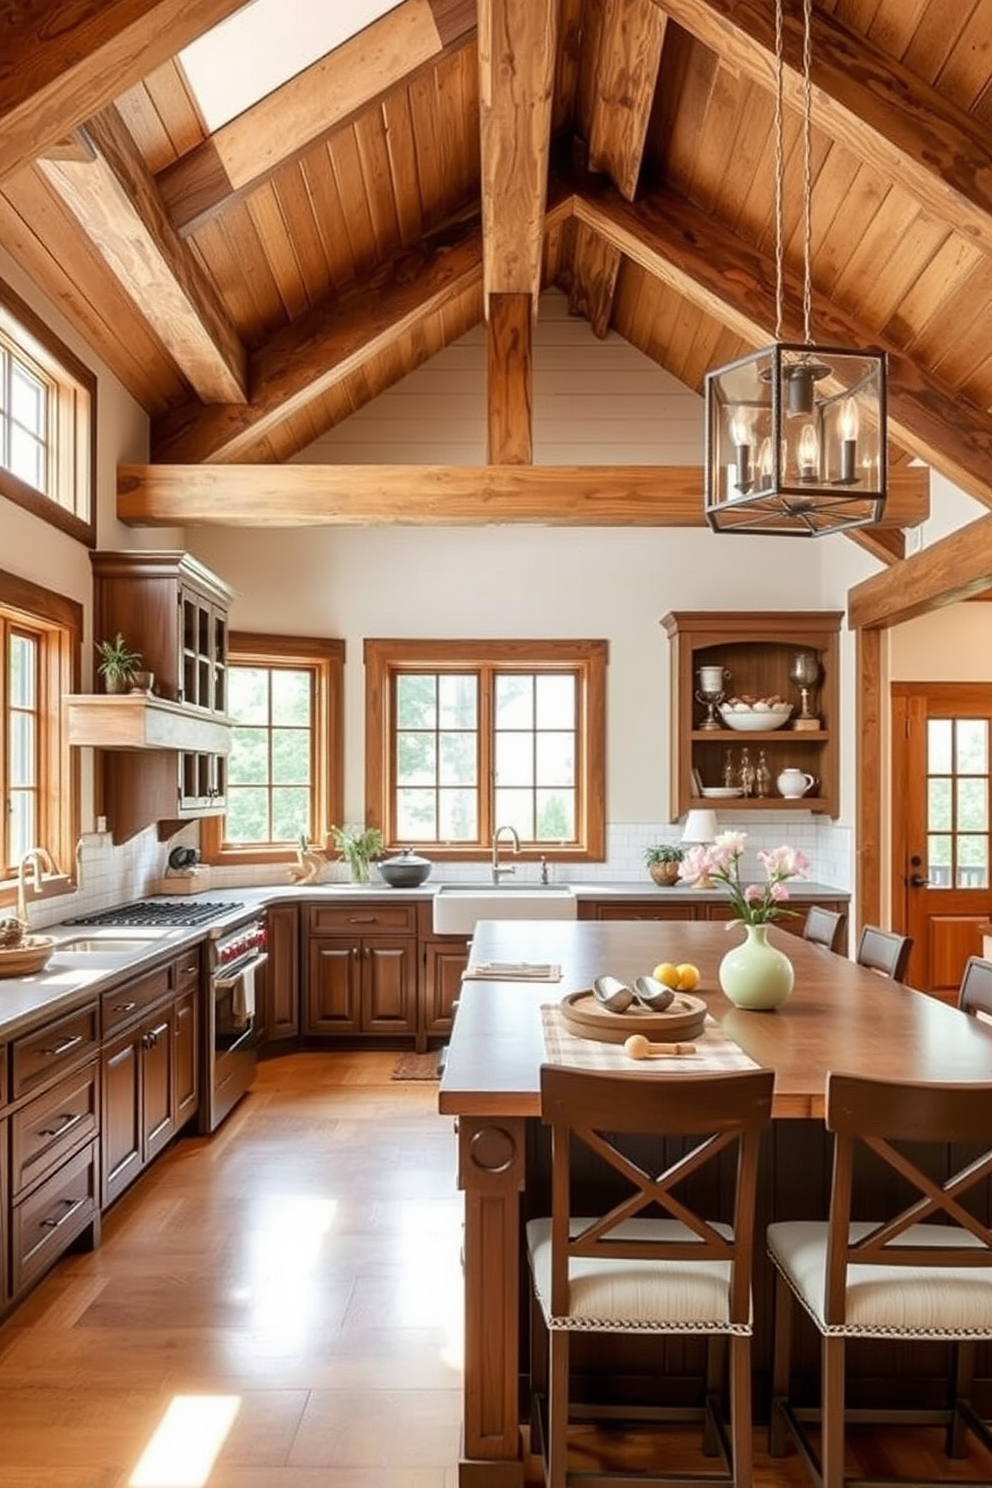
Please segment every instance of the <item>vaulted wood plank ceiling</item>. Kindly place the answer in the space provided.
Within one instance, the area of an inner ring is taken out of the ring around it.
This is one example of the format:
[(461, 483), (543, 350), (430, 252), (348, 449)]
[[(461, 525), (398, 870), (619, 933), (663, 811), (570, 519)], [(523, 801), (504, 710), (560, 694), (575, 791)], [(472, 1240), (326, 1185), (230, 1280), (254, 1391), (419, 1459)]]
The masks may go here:
[[(121, 472), (121, 515), (137, 524), (240, 519), (230, 484), (209, 478), (209, 468), (238, 463), (249, 521), (392, 521), (391, 491), (406, 490), (404, 520), (591, 520), (660, 525), (703, 521), (685, 499), (686, 472), (617, 470), (614, 496), (590, 513), (588, 472), (533, 470), (530, 422), (531, 333), (541, 287), (557, 285), (598, 337), (612, 329), (697, 392), (707, 370), (775, 336), (774, 13), (770, 0), (406, 0), (212, 135), (205, 130), (176, 53), (193, 37), (239, 7), (228, 0), (116, 0), (91, 17), (69, 0), (15, 8), (0, 65), (0, 239), (151, 415), (153, 468)], [(883, 346), (889, 353), (893, 493), (883, 526), (857, 538), (887, 564), (903, 554), (901, 530), (925, 515), (926, 472), (906, 462), (915, 455), (992, 508), (992, 0), (813, 0), (813, 335), (822, 342)], [(484, 318), (489, 337), (488, 468), (473, 472), (352, 470), (321, 511), (305, 478), (272, 470)], [(801, 2), (785, 0), (785, 337), (802, 339)]]

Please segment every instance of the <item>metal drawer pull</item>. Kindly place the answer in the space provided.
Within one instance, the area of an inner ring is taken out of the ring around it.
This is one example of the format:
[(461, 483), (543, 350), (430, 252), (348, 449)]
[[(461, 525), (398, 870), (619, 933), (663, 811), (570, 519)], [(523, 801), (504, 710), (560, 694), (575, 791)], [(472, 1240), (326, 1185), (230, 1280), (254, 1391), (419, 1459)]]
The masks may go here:
[(75, 1199), (67, 1199), (59, 1201), (69, 1206), (60, 1218), (50, 1217), (40, 1221), (40, 1227), (54, 1230), (62, 1226), (81, 1206), (87, 1202), (86, 1196)]
[(55, 1137), (66, 1132), (83, 1119), (82, 1113), (64, 1113), (60, 1119), (60, 1124), (55, 1127), (40, 1129), (38, 1135), (46, 1137)]
[(72, 1035), (63, 1042), (53, 1047), (43, 1049), (39, 1052), (48, 1057), (57, 1057), (67, 1052), (78, 1044), (84, 1041), (83, 1035)]
[(115, 1005), (113, 1009), (114, 1013), (126, 1013), (135, 1009), (139, 1004), (135, 1001), (130, 1001), (125, 1003)]
[(377, 923), (377, 915), (356, 916), (349, 916), (349, 923), (356, 924), (373, 924)]

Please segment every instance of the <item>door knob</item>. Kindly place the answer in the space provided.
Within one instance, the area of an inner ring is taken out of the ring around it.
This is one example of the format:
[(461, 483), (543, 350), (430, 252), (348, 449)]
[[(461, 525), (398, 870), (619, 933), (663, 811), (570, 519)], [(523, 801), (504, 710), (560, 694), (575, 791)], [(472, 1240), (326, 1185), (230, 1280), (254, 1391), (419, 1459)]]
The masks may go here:
[(930, 885), (930, 880), (915, 872), (910, 879), (911, 886), (915, 888), (920, 888)]

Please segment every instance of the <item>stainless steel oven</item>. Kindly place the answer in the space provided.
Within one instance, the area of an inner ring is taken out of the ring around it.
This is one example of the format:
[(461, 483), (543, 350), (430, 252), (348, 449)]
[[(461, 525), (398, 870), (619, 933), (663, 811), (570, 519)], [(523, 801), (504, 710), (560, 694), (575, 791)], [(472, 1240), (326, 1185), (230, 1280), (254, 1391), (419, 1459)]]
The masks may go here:
[(256, 1010), (256, 974), (267, 960), (267, 934), (264, 916), (259, 916), (208, 942), (209, 971), (206, 1040), (206, 1067), (200, 1125), (202, 1131), (214, 1131), (253, 1082), (257, 1062), (258, 1021)]

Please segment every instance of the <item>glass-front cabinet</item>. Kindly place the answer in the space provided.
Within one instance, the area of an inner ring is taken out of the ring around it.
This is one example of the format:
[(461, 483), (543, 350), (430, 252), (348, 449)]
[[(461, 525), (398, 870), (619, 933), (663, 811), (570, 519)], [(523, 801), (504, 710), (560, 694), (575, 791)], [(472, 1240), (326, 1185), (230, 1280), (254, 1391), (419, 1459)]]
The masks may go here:
[(661, 620), (671, 646), (671, 812), (674, 819), (691, 809), (733, 802), (733, 811), (801, 808), (837, 817), (839, 810), (839, 632), (842, 614), (834, 611), (671, 612)]

